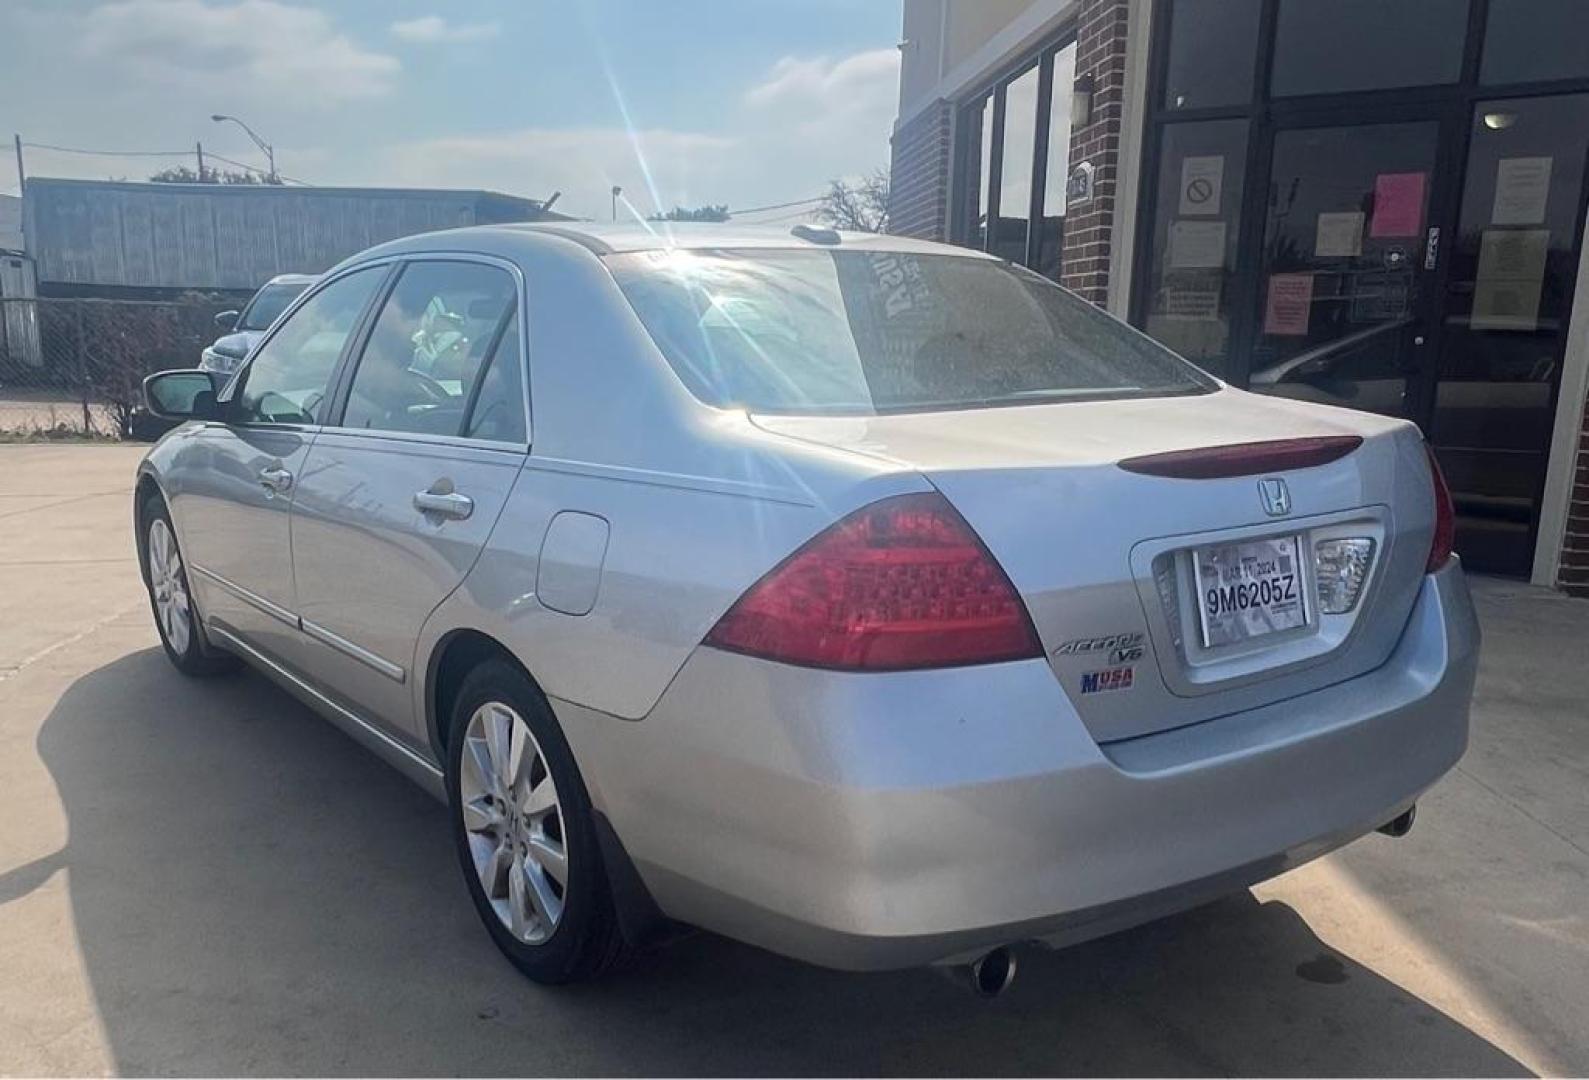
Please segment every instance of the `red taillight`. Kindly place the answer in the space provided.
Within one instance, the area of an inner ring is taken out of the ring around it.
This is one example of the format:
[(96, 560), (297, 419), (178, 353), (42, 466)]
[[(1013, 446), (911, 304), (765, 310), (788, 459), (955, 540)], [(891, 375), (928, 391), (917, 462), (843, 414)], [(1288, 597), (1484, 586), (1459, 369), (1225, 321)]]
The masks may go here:
[(1184, 479), (1208, 479), (1233, 477), (1311, 467), (1333, 462), (1357, 449), (1364, 442), (1360, 436), (1319, 436), (1221, 445), (1135, 457), (1119, 461), (1119, 467), (1130, 472), (1161, 477)]
[(1445, 565), (1453, 555), (1455, 523), (1452, 495), (1433, 451), (1426, 442), (1425, 447), (1430, 469), (1436, 512), (1434, 532), (1425, 572), (1432, 573)]
[(850, 670), (897, 670), (997, 662), (1042, 656), (1042, 649), (1021, 597), (973, 531), (940, 493), (923, 493), (888, 498), (858, 510), (813, 538), (756, 584), (730, 608), (705, 639), (707, 645), (799, 665)]

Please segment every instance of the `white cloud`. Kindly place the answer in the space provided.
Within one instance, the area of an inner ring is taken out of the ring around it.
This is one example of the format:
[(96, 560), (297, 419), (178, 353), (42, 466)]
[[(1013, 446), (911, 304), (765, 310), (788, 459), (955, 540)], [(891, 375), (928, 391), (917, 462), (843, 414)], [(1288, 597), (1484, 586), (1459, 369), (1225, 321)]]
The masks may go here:
[(897, 49), (885, 48), (860, 52), (836, 61), (823, 57), (803, 59), (787, 56), (778, 60), (766, 78), (745, 93), (745, 102), (753, 106), (764, 107), (784, 105), (846, 107), (858, 98), (874, 100), (881, 90), (891, 97), (897, 94), (900, 59)]
[[(822, 193), (831, 179), (858, 177), (888, 163), (890, 129), (895, 115), (899, 58), (896, 49), (878, 49), (838, 58), (783, 58), (739, 96), (739, 108), (729, 110), (723, 126), (714, 132), (654, 128), (633, 133), (615, 127), (531, 128), (505, 132), (414, 140), (391, 148), (373, 163), (387, 182), (419, 186), (485, 187), (541, 199), (560, 189), (559, 211), (605, 220), (610, 212), (608, 190), (618, 184), (642, 215), (674, 207), (726, 202), (732, 207), (797, 200)], [(781, 222), (799, 210), (757, 217)]]
[(500, 25), (495, 22), (469, 23), (450, 23), (439, 15), (425, 15), (413, 19), (398, 21), (391, 24), (389, 30), (393, 36), (405, 41), (418, 44), (446, 44), (478, 42), (496, 37), (500, 31)]
[(897, 106), (900, 58), (896, 48), (867, 50), (837, 59), (783, 57), (775, 63), (765, 78), (748, 89), (741, 99), (746, 110), (777, 129), (786, 140), (792, 136), (814, 160), (834, 162), (832, 177), (860, 175), (887, 163), (888, 141)]
[(323, 11), (270, 0), (240, 0), (234, 3), (210, 3), (205, 0), (115, 0), (92, 9), (76, 20), (77, 52), (85, 60), (128, 76), (132, 86), (165, 87), (191, 92), (244, 89), (250, 98), (290, 105), (320, 105), (381, 97), (390, 92), (401, 66), (396, 58), (365, 48), (339, 30)]

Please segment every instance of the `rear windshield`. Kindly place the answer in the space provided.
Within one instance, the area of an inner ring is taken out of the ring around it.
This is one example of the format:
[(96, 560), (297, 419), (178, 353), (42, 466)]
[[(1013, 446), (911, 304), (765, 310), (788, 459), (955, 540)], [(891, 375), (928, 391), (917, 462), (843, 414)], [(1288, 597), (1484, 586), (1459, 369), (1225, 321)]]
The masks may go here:
[(306, 284), (283, 284), (265, 285), (254, 296), (238, 320), (237, 328), (241, 330), (266, 330), (292, 301), (306, 288)]
[(1217, 385), (1184, 360), (1043, 278), (1000, 262), (954, 255), (851, 251), (674, 249), (620, 254), (606, 259), (615, 279), (665, 357), (693, 393), (708, 404), (760, 412), (863, 414), (1198, 393)]

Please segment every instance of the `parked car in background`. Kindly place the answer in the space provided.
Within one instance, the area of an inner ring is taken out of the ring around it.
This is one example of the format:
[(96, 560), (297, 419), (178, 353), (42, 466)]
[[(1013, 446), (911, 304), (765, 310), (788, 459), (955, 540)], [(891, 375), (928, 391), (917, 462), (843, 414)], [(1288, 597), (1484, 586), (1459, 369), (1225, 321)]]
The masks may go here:
[(202, 351), (199, 369), (227, 374), (233, 373), (275, 320), (317, 278), (313, 275), (283, 274), (273, 278), (260, 288), (241, 311), (222, 311), (215, 316), (216, 325), (227, 332)]
[(165, 653), (183, 673), (203, 674), (246, 659), (446, 801), (464, 884), (496, 945), (534, 980), (586, 979), (676, 921), (841, 969), (955, 965), (985, 994), (1010, 981), (1014, 944), (1078, 942), (1245, 887), (1376, 830), (1405, 833), (1417, 798), (1464, 753), (1480, 633), (1452, 543), (1451, 497), (1415, 426), (1404, 421), (1233, 390), (1049, 280), (982, 253), (895, 237), (731, 227), (643, 229), (524, 225), (466, 229), (386, 243), (331, 270), (277, 322), (234, 379), (207, 372), (164, 372), (145, 383), (152, 409), (185, 421), (140, 463), (135, 504), (140, 560)]

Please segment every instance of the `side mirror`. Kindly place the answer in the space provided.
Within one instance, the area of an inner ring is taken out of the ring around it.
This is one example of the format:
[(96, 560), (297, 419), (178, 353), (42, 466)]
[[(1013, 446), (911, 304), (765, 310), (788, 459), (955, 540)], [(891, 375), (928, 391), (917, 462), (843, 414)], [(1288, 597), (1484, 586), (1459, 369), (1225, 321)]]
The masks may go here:
[(216, 398), (221, 386), (230, 376), (199, 370), (175, 370), (156, 373), (143, 380), (143, 396), (146, 408), (152, 415), (175, 421), (218, 419), (221, 413)]
[(240, 315), (238, 310), (227, 310), (217, 313), (214, 317), (214, 323), (220, 329), (228, 331), (234, 330)]

